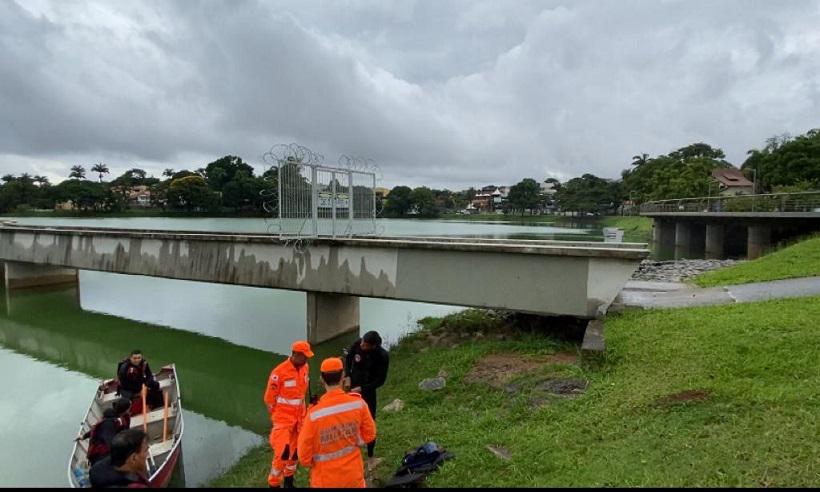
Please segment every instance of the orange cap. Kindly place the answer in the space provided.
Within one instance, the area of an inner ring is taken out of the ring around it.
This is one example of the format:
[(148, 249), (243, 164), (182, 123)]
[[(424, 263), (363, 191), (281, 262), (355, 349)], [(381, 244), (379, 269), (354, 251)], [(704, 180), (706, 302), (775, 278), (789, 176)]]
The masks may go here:
[(324, 360), (321, 364), (320, 371), (324, 373), (330, 373), (339, 372), (343, 370), (343, 364), (341, 359), (337, 357), (332, 357)]
[(293, 343), (291, 347), (292, 351), (304, 354), (306, 357), (310, 358), (314, 356), (314, 354), (311, 350), (310, 344), (306, 341), (301, 341), (301, 340)]

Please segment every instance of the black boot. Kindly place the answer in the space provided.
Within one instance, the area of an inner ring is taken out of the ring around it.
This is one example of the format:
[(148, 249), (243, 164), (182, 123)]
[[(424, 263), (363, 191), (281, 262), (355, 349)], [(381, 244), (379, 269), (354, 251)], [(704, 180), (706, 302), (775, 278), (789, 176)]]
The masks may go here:
[(283, 488), (297, 488), (294, 484), (294, 478), (293, 476), (289, 476), (284, 478)]

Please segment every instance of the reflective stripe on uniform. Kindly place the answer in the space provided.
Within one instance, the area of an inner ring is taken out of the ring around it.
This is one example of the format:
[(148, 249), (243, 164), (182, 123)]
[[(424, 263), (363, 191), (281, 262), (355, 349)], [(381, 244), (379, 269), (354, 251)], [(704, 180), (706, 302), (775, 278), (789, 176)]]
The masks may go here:
[(275, 477), (276, 477), (282, 474), (282, 472), (274, 467), (271, 467), (270, 474), (268, 475)]
[(281, 397), (277, 397), (277, 403), (281, 403), (289, 405), (300, 405), (304, 404), (304, 399), (287, 399), (280, 396)]
[(284, 383), (284, 387), (287, 388), (291, 387), (295, 387), (297, 383), (296, 380), (286, 380)]
[(361, 408), (364, 404), (362, 400), (358, 400), (353, 402), (335, 405), (310, 412), (310, 420), (315, 422), (317, 420), (324, 417)]
[(329, 461), (340, 458), (357, 450), (356, 446), (348, 446), (346, 447), (334, 452), (322, 454), (317, 454), (312, 457), (315, 462), (324, 462)]

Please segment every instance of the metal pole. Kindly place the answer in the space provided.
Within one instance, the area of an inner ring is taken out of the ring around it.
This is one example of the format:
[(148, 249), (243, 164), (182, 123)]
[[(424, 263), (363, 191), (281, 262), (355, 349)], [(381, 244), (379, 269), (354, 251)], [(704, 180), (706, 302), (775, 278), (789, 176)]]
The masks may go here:
[(282, 239), (284, 234), (284, 226), (282, 218), (282, 170), (283, 166), (281, 161), (279, 161), (279, 166), (277, 170), (278, 181), (277, 185), (278, 197), (278, 208), (277, 213), (279, 221), (280, 233), (280, 239)]
[(337, 198), (336, 177), (336, 173), (332, 171), (331, 176), (331, 198), (332, 224), (332, 236), (335, 240), (336, 236), (335, 226), (336, 222), (336, 202)]
[(313, 227), (313, 232), (315, 237), (318, 237), (319, 232), (318, 229), (318, 199), (317, 176), (317, 171), (315, 166), (311, 166), (311, 203), (311, 208)]
[(372, 208), (371, 213), (373, 225), (372, 230), (373, 235), (377, 234), (376, 233), (376, 198), (375, 194), (376, 180), (376, 175), (372, 173)]
[(348, 180), (349, 184), (348, 191), (348, 204), (349, 222), (349, 226), (350, 236), (354, 236), (354, 231), (353, 227), (354, 221), (354, 194), (353, 173), (348, 171)]

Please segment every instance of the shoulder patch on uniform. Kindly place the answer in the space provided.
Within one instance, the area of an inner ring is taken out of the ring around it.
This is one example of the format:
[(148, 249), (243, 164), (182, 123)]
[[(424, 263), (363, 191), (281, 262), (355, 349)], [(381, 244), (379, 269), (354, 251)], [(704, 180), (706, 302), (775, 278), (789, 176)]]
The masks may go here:
[(279, 378), (277, 374), (272, 374), (270, 378), (271, 381), (278, 381)]

